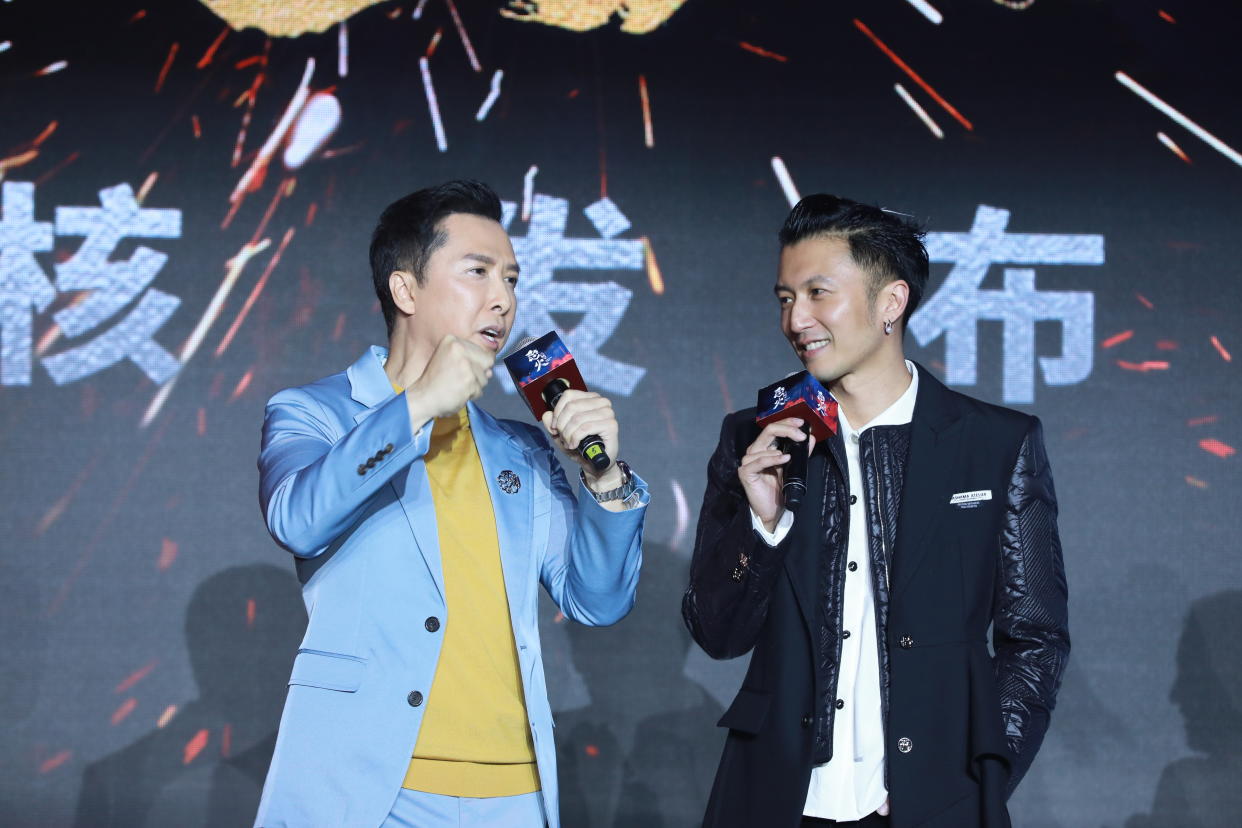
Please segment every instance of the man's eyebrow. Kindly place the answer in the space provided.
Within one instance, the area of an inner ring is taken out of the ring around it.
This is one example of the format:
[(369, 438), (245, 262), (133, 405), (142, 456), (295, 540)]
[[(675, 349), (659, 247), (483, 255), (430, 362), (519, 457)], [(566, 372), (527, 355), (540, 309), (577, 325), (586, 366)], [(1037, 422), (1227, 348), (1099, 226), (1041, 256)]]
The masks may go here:
[[(464, 260), (470, 260), (479, 262), (490, 266), (497, 264), (495, 259), (485, 254), (477, 253), (467, 253), (461, 258)], [(505, 269), (512, 272), (520, 272), (520, 267), (516, 262), (512, 262), (507, 265)]]
[[(803, 287), (815, 283), (825, 283), (831, 281), (829, 277), (821, 274), (815, 274), (802, 281), (797, 287)], [(773, 292), (778, 294), (782, 292), (795, 292), (794, 288), (778, 283), (773, 288)]]

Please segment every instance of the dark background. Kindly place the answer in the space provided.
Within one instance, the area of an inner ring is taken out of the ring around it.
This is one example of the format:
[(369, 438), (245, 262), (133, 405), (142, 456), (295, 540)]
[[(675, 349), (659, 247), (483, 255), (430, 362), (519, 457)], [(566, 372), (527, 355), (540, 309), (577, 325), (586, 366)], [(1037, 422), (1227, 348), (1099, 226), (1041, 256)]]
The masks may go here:
[[(713, 725), (739, 683), (744, 663), (713, 663), (690, 643), (678, 613), (707, 462), (724, 412), (751, 404), (755, 389), (798, 367), (777, 329), (774, 235), (789, 206), (770, 164), (779, 155), (801, 192), (831, 191), (916, 216), (936, 232), (968, 232), (979, 204), (1010, 210), (1010, 232), (1103, 235), (1103, 265), (1034, 265), (1037, 289), (1093, 293), (1093, 370), (1083, 383), (1052, 388), (1037, 377), (1032, 411), (1044, 420), (1061, 506), (1074, 650), (1049, 738), (1012, 804), (1016, 826), (1235, 825), (1241, 810), (1242, 564), (1237, 539), (1239, 385), (1231, 353), (1242, 349), (1238, 165), (1117, 82), (1122, 70), (1231, 146), (1242, 146), (1237, 2), (1036, 2), (1021, 10), (989, 0), (932, 0), (945, 19), (935, 26), (903, 0), (825, 3), (689, 1), (652, 34), (623, 33), (618, 18), (587, 32), (501, 17), (498, 2), (457, 2), (483, 71), (473, 71), (445, 2), (377, 4), (348, 20), (349, 74), (337, 74), (338, 31), (269, 40), (261, 30), (229, 31), (210, 62), (197, 66), (225, 25), (203, 2), (83, 4), (13, 0), (0, 6), (0, 150), (6, 182), (36, 182), (35, 221), (52, 222), (56, 206), (98, 205), (98, 190), (159, 174), (143, 205), (182, 212), (180, 238), (122, 241), (114, 260), (143, 244), (170, 257), (152, 284), (182, 303), (154, 338), (175, 355), (207, 309), (231, 258), (255, 234), (284, 179), (297, 181), (259, 233), (273, 243), (249, 263), (153, 421), (140, 425), (158, 389), (129, 361), (58, 387), (35, 356), (30, 384), (0, 386), (0, 641), (0, 823), (20, 825), (244, 825), (254, 814), (292, 659), (305, 621), (289, 557), (268, 538), (256, 505), (256, 458), (263, 403), (275, 391), (341, 370), (384, 336), (364, 251), (382, 206), (413, 189), (459, 175), (484, 179), (521, 210), (524, 174), (535, 164), (534, 192), (569, 200), (568, 238), (600, 238), (581, 210), (606, 194), (633, 224), (618, 240), (648, 239), (666, 288), (657, 294), (645, 270), (556, 269), (554, 282), (622, 284), (633, 296), (606, 309), (621, 319), (600, 353), (646, 370), (630, 395), (615, 393), (625, 455), (653, 487), (638, 608), (614, 629), (584, 630), (545, 611), (544, 648), (561, 752), (566, 825), (692, 825), (701, 813), (723, 736)], [(310, 88), (337, 96), (344, 118), (323, 152), (293, 172), (274, 165), (225, 228), (229, 195), (290, 101), (309, 56), (318, 61)], [(1002, 403), (1002, 325), (979, 322), (978, 383), (965, 392)], [(965, 130), (859, 31), (858, 17), (973, 124)], [(438, 151), (417, 64), (438, 28), (444, 31), (430, 62), (449, 148)], [(215, 352), (289, 227), (295, 233), (227, 351)], [(245, 107), (233, 103), (264, 72), (239, 166), (230, 165)], [(57, 235), (54, 250), (35, 254), (50, 280), (82, 239)], [(900, 81), (946, 133), (937, 140), (892, 90)], [(528, 417), (520, 401), (494, 385), (483, 403), (501, 416)], [(67, 292), (33, 319), (36, 344), (75, 296)], [(1060, 354), (1061, 325), (1038, 323), (1037, 355)], [(907, 353), (943, 376), (944, 338)], [(474, 120), (496, 68), (505, 70), (500, 96), (483, 122)], [(650, 90), (654, 147), (645, 146), (638, 76)], [(528, 278), (519, 295), (529, 308), (545, 290)], [(572, 332), (583, 314), (560, 310), (557, 325)], [(509, 228), (521, 251), (527, 225), (519, 214)], [(1178, 143), (1189, 163), (1158, 142), (1158, 130)], [(1000, 288), (1003, 265), (994, 265), (983, 287)], [(60, 337), (43, 356), (81, 344)], [(934, 264), (932, 292), (950, 270)]]

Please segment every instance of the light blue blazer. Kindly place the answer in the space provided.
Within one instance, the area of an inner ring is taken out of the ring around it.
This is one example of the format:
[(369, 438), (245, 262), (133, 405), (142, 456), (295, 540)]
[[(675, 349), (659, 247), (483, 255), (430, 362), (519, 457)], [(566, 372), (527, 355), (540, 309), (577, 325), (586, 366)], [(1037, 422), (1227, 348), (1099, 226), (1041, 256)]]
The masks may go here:
[[(271, 536), (294, 555), (310, 621), (294, 663), (278, 736), (255, 826), (380, 826), (397, 798), (428, 704), (445, 628), (471, 608), (446, 606), (435, 510), (424, 462), (433, 423), (412, 433), (404, 396), (395, 394), (383, 369), (386, 350), (372, 347), (345, 372), (276, 394), (267, 405), (259, 460), (261, 505)], [(494, 418), (471, 402), (469, 418), (491, 496), (528, 717), (550, 826), (559, 827), (553, 723), (545, 683), (537, 616), (537, 586), (541, 583), (566, 616), (587, 625), (609, 625), (626, 616), (634, 602), (641, 561), (641, 537), (648, 492), (640, 480), (641, 506), (617, 514), (603, 509), (580, 487), (576, 498), (543, 432), (536, 426)]]

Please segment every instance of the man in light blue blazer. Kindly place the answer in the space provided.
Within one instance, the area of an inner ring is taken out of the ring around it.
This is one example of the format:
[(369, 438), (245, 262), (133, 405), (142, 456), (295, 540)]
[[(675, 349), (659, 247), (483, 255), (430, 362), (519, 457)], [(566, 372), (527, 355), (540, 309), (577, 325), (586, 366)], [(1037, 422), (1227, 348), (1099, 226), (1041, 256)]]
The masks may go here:
[[(602, 437), (609, 457), (618, 457), (619, 430), (610, 402), (596, 394), (568, 391), (539, 427), (493, 417), (476, 404), (515, 320), (518, 265), (500, 220), (500, 201), (486, 185), (461, 180), (414, 193), (388, 207), (377, 226), (370, 250), (373, 278), (389, 330), (389, 349), (371, 347), (346, 371), (276, 394), (267, 405), (259, 464), (261, 505), (271, 536), (294, 555), (310, 621), (289, 680), (288, 695), (255, 826), (559, 826), (553, 724), (545, 683), (537, 618), (538, 584), (542, 585), (567, 617), (586, 625), (609, 625), (623, 618), (633, 605), (640, 565), (647, 485), (622, 462), (598, 473), (572, 449), (589, 433)], [(463, 687), (485, 698), (474, 716), (462, 716), (461, 694), (432, 690), (450, 686), (448, 670)], [(529, 775), (523, 788), (521, 759), (489, 758), (488, 750), (504, 742), (529, 751)], [(581, 468), (576, 493), (558, 464), (545, 431)], [(465, 593), (467, 580), (482, 579), (495, 568), (494, 591)], [(436, 746), (419, 741), (423, 723), (436, 714)], [(508, 619), (498, 633), (476, 632), (483, 617)], [(495, 789), (523, 792), (489, 797), (476, 792)], [(495, 538), (458, 543), (452, 538)]]

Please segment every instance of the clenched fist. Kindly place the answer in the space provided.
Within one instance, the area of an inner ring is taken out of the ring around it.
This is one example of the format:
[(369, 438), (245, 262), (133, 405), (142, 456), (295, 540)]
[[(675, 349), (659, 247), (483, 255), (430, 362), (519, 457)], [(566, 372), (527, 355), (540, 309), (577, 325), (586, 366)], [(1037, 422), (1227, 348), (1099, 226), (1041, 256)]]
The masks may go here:
[(407, 383), (404, 375), (397, 375), (396, 384), (406, 388), (412, 429), (416, 430), (432, 418), (447, 417), (456, 414), (468, 400), (476, 399), (482, 392), (493, 373), (494, 356), (478, 345), (449, 334), (441, 340), (421, 374)]

